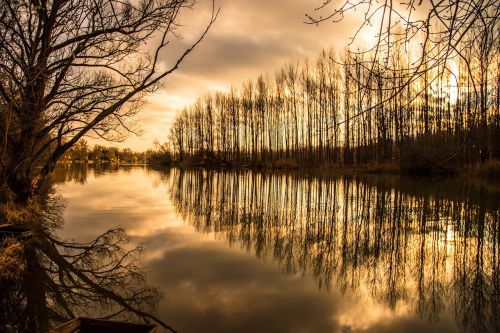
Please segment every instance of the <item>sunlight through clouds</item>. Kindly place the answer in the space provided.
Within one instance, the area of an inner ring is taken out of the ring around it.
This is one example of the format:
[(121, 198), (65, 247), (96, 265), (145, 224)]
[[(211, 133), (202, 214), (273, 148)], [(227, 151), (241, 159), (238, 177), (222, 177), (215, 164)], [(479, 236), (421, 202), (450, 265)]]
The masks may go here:
[[(237, 86), (250, 79), (255, 79), (259, 74), (272, 73), (291, 60), (302, 60), (306, 57), (316, 57), (324, 48), (333, 47), (340, 51), (352, 31), (344, 25), (342, 29), (332, 23), (318, 26), (305, 25), (304, 20), (305, 13), (311, 10), (311, 4), (300, 0), (255, 1), (235, 0), (220, 0), (215, 3), (221, 8), (218, 19), (204, 40), (180, 66), (177, 72), (167, 79), (161, 91), (147, 98), (148, 102), (136, 119), (143, 132), (141, 137), (131, 136), (123, 143), (114, 145), (128, 147), (138, 151), (144, 151), (150, 147), (154, 139), (165, 142), (168, 136), (170, 125), (177, 111), (193, 103), (198, 97), (217, 91), (229, 91), (231, 85)], [(211, 1), (200, 1), (194, 8), (199, 14), (176, 29), (180, 37), (172, 41), (172, 48), (178, 52), (171, 51), (167, 54), (162, 54), (162, 67), (169, 68), (179, 52), (197, 38), (209, 18)], [(355, 26), (360, 18), (347, 19), (347, 26)], [(187, 17), (191, 12), (185, 12)]]

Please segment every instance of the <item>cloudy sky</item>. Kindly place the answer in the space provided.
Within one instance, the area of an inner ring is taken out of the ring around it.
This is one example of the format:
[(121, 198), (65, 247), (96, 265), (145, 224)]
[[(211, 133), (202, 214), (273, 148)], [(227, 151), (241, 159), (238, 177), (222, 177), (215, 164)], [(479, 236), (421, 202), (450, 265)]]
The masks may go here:
[[(192, 103), (199, 97), (218, 90), (227, 90), (232, 85), (237, 87), (246, 80), (255, 78), (262, 73), (272, 73), (291, 60), (301, 60), (307, 57), (313, 58), (325, 48), (332, 48), (342, 50), (353, 31), (353, 26), (360, 23), (352, 16), (340, 23), (325, 23), (318, 26), (305, 24), (305, 13), (314, 13), (314, 8), (321, 4), (323, 0), (216, 0), (216, 4), (220, 9), (219, 17), (204, 40), (182, 64), (177, 72), (168, 78), (163, 89), (156, 94), (148, 98), (148, 104), (140, 114), (136, 116), (136, 122), (143, 132), (140, 137), (132, 135), (118, 147), (130, 147), (140, 152), (150, 147), (155, 138), (162, 142), (167, 140), (170, 125), (179, 109)], [(178, 32), (180, 36), (162, 56), (166, 64), (177, 57), (180, 52), (199, 36), (210, 17), (211, 7), (211, 0), (200, 0), (193, 9), (182, 13)]]

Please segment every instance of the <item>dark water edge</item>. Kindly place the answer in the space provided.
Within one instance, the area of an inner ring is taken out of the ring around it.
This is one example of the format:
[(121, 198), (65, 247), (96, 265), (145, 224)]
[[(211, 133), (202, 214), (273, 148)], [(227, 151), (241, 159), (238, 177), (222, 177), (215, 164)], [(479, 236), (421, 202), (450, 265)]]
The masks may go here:
[(149, 254), (144, 262), (151, 283), (161, 288), (165, 296), (157, 313), (180, 332), (413, 332), (497, 332), (500, 328), (499, 282), (500, 191), (496, 185), (458, 179), (416, 179), (384, 175), (334, 175), (323, 173), (235, 170), (191, 170), (177, 169), (155, 170), (145, 166), (107, 167), (89, 166), (56, 169), (52, 179), (67, 202), (63, 235), (85, 238), (119, 224), (131, 232), (134, 241), (144, 243)]
[(108, 169), (144, 166), (159, 171), (175, 168), (186, 170), (228, 171), (280, 172), (304, 174), (322, 176), (365, 176), (369, 175), (388, 176), (399, 176), (413, 178), (417, 180), (430, 178), (435, 180), (448, 179), (474, 180), (476, 182), (490, 181), (500, 188), (500, 161), (492, 160), (479, 164), (466, 164), (459, 166), (442, 165), (438, 163), (414, 164), (402, 164), (396, 161), (380, 163), (340, 164), (300, 164), (294, 161), (283, 160), (254, 163), (231, 163), (218, 158), (209, 159), (196, 156), (180, 161), (175, 161), (170, 158), (164, 161), (153, 161), (146, 163), (94, 162), (88, 163), (79, 161), (59, 164), (59, 168), (87, 168)]

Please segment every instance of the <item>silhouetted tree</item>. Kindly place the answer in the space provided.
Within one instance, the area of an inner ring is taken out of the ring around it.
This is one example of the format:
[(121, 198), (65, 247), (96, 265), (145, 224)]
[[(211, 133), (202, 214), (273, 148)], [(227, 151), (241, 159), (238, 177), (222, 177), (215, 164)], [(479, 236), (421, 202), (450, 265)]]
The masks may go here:
[[(355, 53), (346, 51), (340, 60), (336, 60), (332, 51), (325, 51), (313, 62), (294, 63), (275, 73), (273, 80), (261, 75), (256, 82), (248, 82), (239, 90), (233, 87), (228, 94), (218, 93), (213, 97), (208, 96), (180, 112), (173, 124), (170, 134), (177, 159), (197, 162), (200, 156), (217, 156), (226, 164), (280, 167), (347, 165), (364, 165), (372, 163), (399, 163), (401, 169), (411, 172), (448, 172), (468, 164), (480, 163), (499, 158), (498, 95), (500, 57), (490, 55), (488, 68), (476, 67), (469, 73), (467, 64), (481, 59), (471, 51), (466, 62), (460, 58), (434, 66), (433, 60), (426, 60), (422, 75), (410, 83), (406, 82), (405, 76), (411, 70), (412, 54), (394, 45), (389, 63), (393, 71), (385, 71), (385, 64), (378, 63), (372, 68), (365, 66), (376, 56), (372, 53)], [(482, 95), (474, 93), (471, 75), (495, 78), (486, 80)], [(476, 121), (480, 114), (473, 105), (478, 103), (484, 106), (481, 123)]]
[(135, 1), (97, 0), (58, 0), (24, 1), (1, 0), (0, 5), (0, 132), (2, 152), (0, 162), (0, 186), (13, 192), (18, 202), (25, 202), (40, 190), (46, 177), (64, 153), (86, 135), (91, 134), (109, 140), (119, 140), (127, 131), (133, 131), (129, 119), (140, 108), (142, 96), (158, 89), (163, 79), (176, 70), (184, 59), (201, 41), (218, 15), (214, 10), (207, 26), (198, 39), (180, 54), (178, 58), (168, 65), (160, 67), (160, 56), (175, 35), (180, 13), (185, 9), (193, 6), (194, 0), (145, 0)]

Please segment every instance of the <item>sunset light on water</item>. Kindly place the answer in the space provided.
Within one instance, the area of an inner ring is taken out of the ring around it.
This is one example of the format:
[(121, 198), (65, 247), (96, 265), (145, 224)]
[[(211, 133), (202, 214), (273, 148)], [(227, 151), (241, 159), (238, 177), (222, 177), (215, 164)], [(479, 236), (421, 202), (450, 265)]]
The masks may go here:
[(500, 333), (500, 190), (500, 6), (493, 0), (462, 1), (288, 0), (0, 0), (0, 333), (140, 332), (405, 333), (411, 332)]

